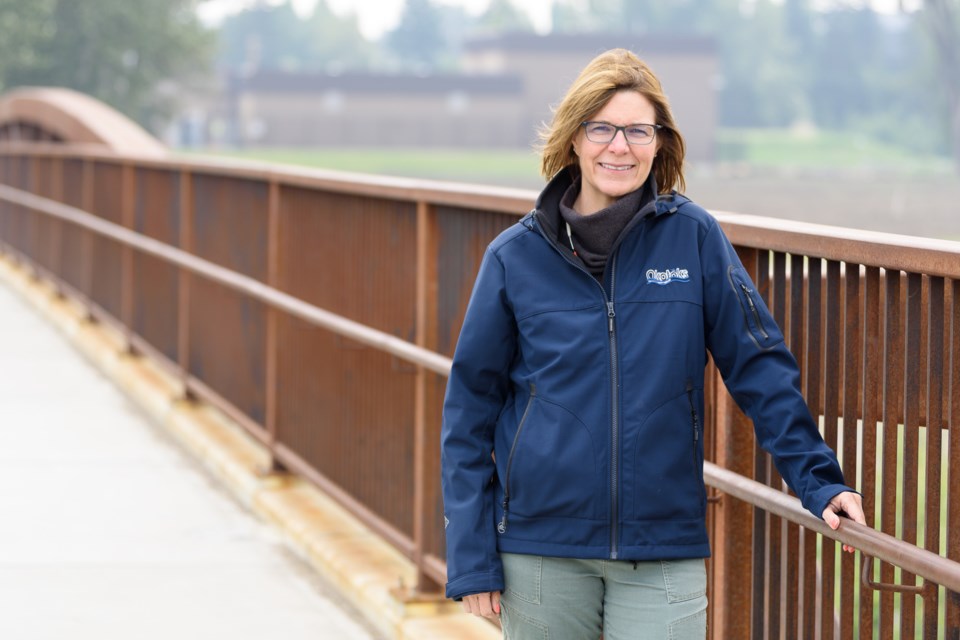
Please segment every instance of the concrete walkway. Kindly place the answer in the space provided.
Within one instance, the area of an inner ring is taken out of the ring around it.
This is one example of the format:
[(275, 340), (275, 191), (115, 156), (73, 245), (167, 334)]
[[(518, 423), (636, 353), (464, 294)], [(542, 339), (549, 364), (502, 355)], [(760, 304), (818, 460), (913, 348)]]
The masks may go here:
[(111, 384), (87, 362), (40, 316), (0, 282), (0, 638), (7, 640), (214, 639), (361, 640), (379, 638), (331, 587), (285, 546), (274, 531), (246, 511)]

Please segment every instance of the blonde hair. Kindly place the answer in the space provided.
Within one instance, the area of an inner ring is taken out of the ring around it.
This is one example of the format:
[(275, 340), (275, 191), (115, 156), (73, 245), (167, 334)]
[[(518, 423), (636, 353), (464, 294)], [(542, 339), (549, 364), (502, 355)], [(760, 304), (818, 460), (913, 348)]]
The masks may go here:
[(625, 49), (612, 49), (597, 56), (583, 69), (555, 110), (552, 123), (540, 131), (541, 174), (548, 179), (564, 168), (579, 163), (572, 143), (582, 123), (605, 106), (616, 93), (622, 91), (636, 91), (648, 99), (655, 109), (656, 123), (663, 127), (657, 132), (657, 154), (653, 164), (653, 170), (660, 193), (668, 193), (675, 187), (682, 192), (685, 188), (683, 169), (685, 143), (675, 124), (668, 101), (659, 80), (648, 66), (635, 54)]

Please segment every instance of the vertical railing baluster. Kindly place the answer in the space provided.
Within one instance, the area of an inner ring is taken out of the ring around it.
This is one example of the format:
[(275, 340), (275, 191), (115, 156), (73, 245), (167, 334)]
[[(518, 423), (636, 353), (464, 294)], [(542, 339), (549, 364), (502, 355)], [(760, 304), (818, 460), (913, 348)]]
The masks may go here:
[[(942, 461), (942, 440), (944, 433), (943, 407), (944, 367), (944, 278), (932, 277), (928, 280), (927, 331), (927, 367), (926, 438), (925, 520), (923, 548), (939, 554), (940, 545)], [(939, 626), (939, 588), (925, 581), (923, 604), (923, 638), (936, 639)]]
[[(770, 555), (771, 515), (764, 510), (754, 509), (753, 558), (753, 635), (766, 638), (770, 637), (771, 614), (770, 607), (771, 594), (770, 569), (769, 565)], [(758, 250), (751, 255), (752, 260), (746, 266), (755, 283), (757, 292), (769, 302), (769, 251)], [(754, 478), (761, 483), (769, 485), (771, 481), (772, 469), (770, 458), (754, 441), (752, 448), (754, 463)]]
[[(827, 261), (826, 280), (824, 360), (823, 411), (823, 436), (828, 446), (837, 451), (838, 443), (839, 404), (842, 383), (843, 343), (841, 293), (841, 264), (833, 260)], [(831, 539), (822, 536), (821, 546), (822, 590), (823, 614), (820, 625), (822, 637), (827, 639), (836, 637), (837, 627), (839, 622), (835, 605), (836, 588), (835, 584), (837, 543)]]
[[(771, 581), (771, 595), (775, 597), (771, 606), (776, 624), (770, 629), (774, 637), (784, 637), (786, 630), (794, 619), (796, 601), (795, 592), (795, 572), (789, 548), (789, 530), (796, 528), (785, 519), (777, 518), (771, 533)], [(787, 331), (786, 255), (782, 252), (772, 252), (771, 309), (774, 318), (783, 331)], [(787, 492), (785, 484), (778, 477), (779, 490)]]
[[(803, 638), (802, 620), (804, 608), (810, 604), (806, 602), (805, 575), (807, 568), (804, 564), (804, 547), (809, 543), (802, 527), (789, 524), (786, 547), (788, 551), (783, 555), (787, 568), (785, 572), (789, 581), (786, 606), (788, 613), (782, 636), (788, 638)], [(803, 255), (790, 255), (789, 312), (789, 346), (796, 358), (800, 372), (800, 380), (804, 380), (805, 366), (805, 326), (803, 312), (805, 281), (805, 259)]]
[[(901, 275), (899, 271), (886, 270), (885, 275), (885, 295), (884, 304), (885, 320), (884, 331), (883, 424), (881, 502), (880, 523), (881, 531), (896, 537), (897, 489), (897, 451), (899, 439), (900, 406), (899, 399), (902, 395), (902, 383), (903, 342), (900, 320), (900, 285)], [(881, 591), (880, 596), (880, 638), (893, 636), (893, 612), (899, 598), (889, 591)], [(894, 583), (894, 571), (892, 566), (881, 562), (880, 581), (886, 583)]]
[[(843, 324), (844, 330), (842, 400), (842, 414), (841, 461), (845, 479), (849, 486), (856, 487), (859, 468), (857, 457), (858, 438), (860, 360), (861, 354), (860, 265), (846, 262), (843, 292)], [(856, 614), (855, 591), (858, 579), (856, 559), (852, 554), (842, 553), (840, 568), (841, 597), (839, 614), (841, 638), (852, 638)]]
[[(868, 267), (865, 274), (863, 294), (863, 310), (864, 316), (862, 354), (863, 366), (861, 388), (863, 415), (862, 457), (861, 476), (858, 488), (864, 495), (864, 509), (866, 521), (869, 526), (877, 526), (877, 515), (880, 511), (877, 504), (876, 484), (877, 474), (877, 425), (880, 417), (879, 398), (881, 362), (880, 268)], [(873, 638), (875, 604), (875, 593), (861, 586), (860, 609), (860, 638)]]
[[(807, 300), (805, 320), (806, 345), (804, 385), (807, 401), (814, 418), (817, 419), (822, 411), (822, 342), (823, 338), (822, 325), (822, 259), (811, 256), (808, 260), (807, 289)], [(823, 577), (820, 569), (818, 552), (820, 536), (807, 532), (804, 541), (804, 572), (805, 576), (804, 593), (805, 606), (802, 619), (803, 637), (814, 637), (818, 634), (823, 613), (822, 585)]]
[[(947, 506), (946, 556), (954, 560), (960, 560), (960, 279), (953, 279), (951, 283), (951, 291), (949, 321), (949, 354), (947, 358), (949, 370), (947, 387), (949, 396), (948, 415), (948, 456), (946, 465), (948, 477), (946, 498)], [(960, 637), (960, 593), (948, 592), (946, 599), (946, 638)]]
[[(921, 373), (920, 362), (921, 353), (922, 275), (917, 273), (907, 273), (905, 331), (906, 348), (903, 371), (903, 437), (901, 483), (900, 487), (902, 499), (897, 513), (901, 522), (902, 540), (913, 543), (917, 543), (918, 491), (918, 437), (920, 418)], [(915, 624), (916, 596), (905, 592), (901, 597), (901, 613), (900, 618), (901, 638), (915, 637)], [(902, 571), (900, 582), (905, 585), (914, 585), (917, 581), (913, 574)]]

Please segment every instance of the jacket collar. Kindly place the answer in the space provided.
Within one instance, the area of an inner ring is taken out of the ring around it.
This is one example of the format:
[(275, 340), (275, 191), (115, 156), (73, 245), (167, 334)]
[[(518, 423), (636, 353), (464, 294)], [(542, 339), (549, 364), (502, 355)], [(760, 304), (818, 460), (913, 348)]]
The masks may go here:
[[(559, 206), (561, 199), (573, 182), (579, 178), (579, 171), (576, 165), (570, 165), (555, 174), (538, 196), (532, 216), (542, 228), (548, 238), (559, 241), (562, 222)], [(654, 210), (642, 214), (644, 218), (651, 216), (655, 218), (674, 213), (687, 199), (675, 191), (665, 195), (657, 194), (657, 185), (652, 171), (643, 187), (656, 194), (652, 201), (644, 200), (638, 213), (643, 212), (652, 202)], [(629, 224), (630, 227), (634, 226), (635, 221)]]

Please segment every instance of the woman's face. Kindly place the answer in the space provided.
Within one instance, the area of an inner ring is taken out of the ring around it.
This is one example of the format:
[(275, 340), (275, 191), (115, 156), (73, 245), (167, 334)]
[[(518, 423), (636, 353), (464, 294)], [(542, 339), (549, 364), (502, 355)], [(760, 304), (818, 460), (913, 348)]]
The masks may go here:
[[(657, 140), (645, 145), (631, 144), (627, 142), (623, 131), (618, 131), (610, 143), (596, 143), (587, 139), (584, 128), (580, 128), (572, 143), (578, 157), (582, 178), (581, 192), (574, 206), (575, 210), (582, 215), (588, 215), (607, 207), (621, 197), (637, 189), (646, 181), (659, 145)], [(603, 108), (589, 117), (587, 121), (601, 121), (618, 126), (633, 124), (656, 124), (654, 107), (646, 97), (633, 90), (618, 91)]]

